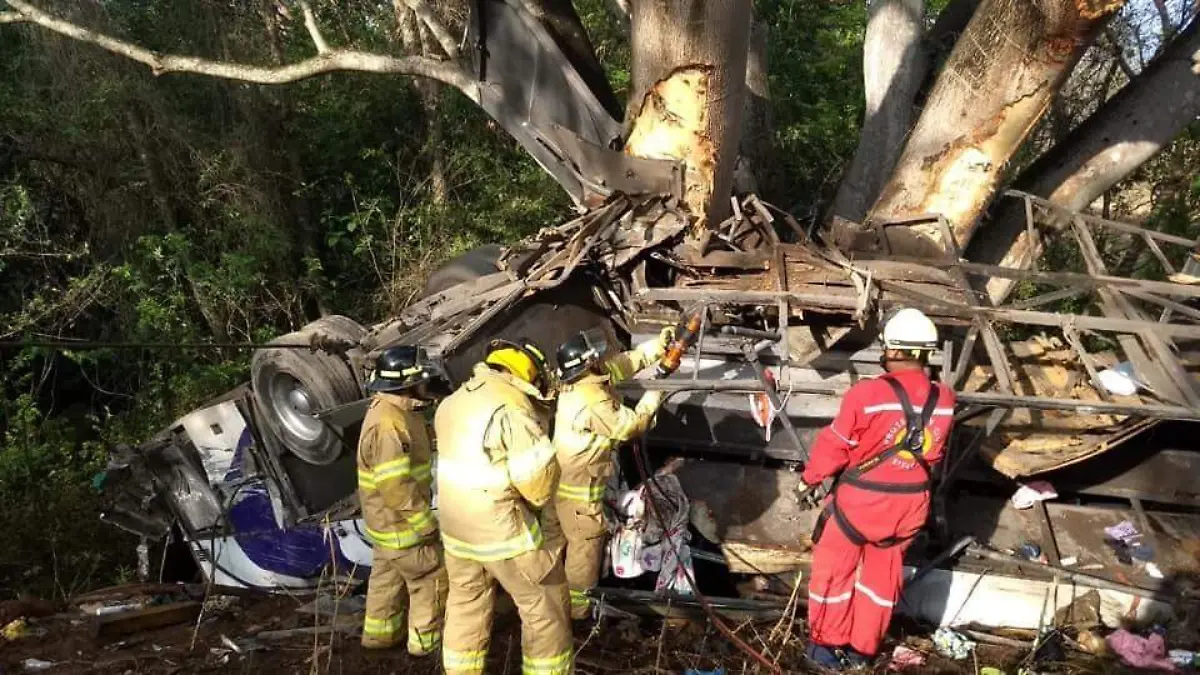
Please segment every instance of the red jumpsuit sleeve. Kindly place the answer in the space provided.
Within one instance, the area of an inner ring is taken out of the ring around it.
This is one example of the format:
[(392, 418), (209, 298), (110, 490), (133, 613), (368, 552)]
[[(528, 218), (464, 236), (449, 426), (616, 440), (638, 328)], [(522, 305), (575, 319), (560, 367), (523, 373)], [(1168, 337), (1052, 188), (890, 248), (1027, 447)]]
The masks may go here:
[(858, 385), (848, 390), (842, 401), (838, 414), (831, 424), (819, 432), (810, 452), (810, 459), (802, 475), (802, 479), (806, 485), (815, 485), (843, 470), (849, 464), (851, 454), (857, 445), (866, 421), (863, 412), (862, 391)]

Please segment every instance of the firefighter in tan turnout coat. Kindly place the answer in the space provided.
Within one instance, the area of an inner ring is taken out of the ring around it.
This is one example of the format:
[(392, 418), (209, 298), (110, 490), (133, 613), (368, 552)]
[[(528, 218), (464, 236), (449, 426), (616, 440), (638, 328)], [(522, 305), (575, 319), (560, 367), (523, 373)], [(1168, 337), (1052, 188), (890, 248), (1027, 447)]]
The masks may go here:
[(548, 430), (550, 413), (544, 399), (548, 384), (544, 354), (531, 342), (495, 340), (489, 346), (485, 362), (475, 365), (472, 377), (441, 404), (434, 419), (439, 443), (438, 495), (442, 534), (450, 583), (443, 660), (446, 673), (483, 673), (488, 648), (497, 582), (513, 599), (522, 620), (523, 675), (557, 675), (572, 672), (572, 647), (566, 579), (557, 552), (545, 546), (539, 513), (550, 501), (559, 475)]
[(571, 616), (577, 619), (586, 618), (589, 608), (588, 591), (599, 579), (606, 537), (603, 509), (605, 487), (614, 469), (613, 452), (619, 444), (640, 436), (649, 426), (665, 395), (663, 391), (647, 391), (633, 410), (623, 405), (612, 385), (630, 377), (661, 358), (674, 333), (668, 328), (656, 339), (639, 345), (636, 349), (605, 358), (607, 344), (601, 331), (584, 331), (562, 344), (557, 353), (559, 388), (553, 440), (561, 475), (555, 497), (557, 520), (566, 539), (565, 571), (570, 591)]
[(435, 372), (417, 347), (402, 346), (385, 349), (378, 358), (374, 378), (367, 386), (374, 395), (362, 427), (357, 454), (358, 488), (367, 534), (375, 545), (361, 642), (365, 648), (389, 648), (399, 643), (405, 635), (405, 604), (408, 612), (407, 650), (418, 657), (434, 651), (441, 641), (441, 624), (447, 591), (447, 580), (431, 504), (431, 443), (422, 410), (430, 405), (429, 383)]

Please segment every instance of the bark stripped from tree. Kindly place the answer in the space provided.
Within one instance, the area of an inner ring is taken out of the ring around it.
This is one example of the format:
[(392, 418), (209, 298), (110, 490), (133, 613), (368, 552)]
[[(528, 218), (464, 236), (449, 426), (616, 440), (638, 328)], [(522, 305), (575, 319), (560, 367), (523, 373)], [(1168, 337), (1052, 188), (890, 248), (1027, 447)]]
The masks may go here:
[[(1200, 115), (1200, 23), (1193, 22), (1159, 57), (1092, 115), (1029, 167), (1016, 182), (1016, 187), (1041, 196), (1072, 210), (1082, 210), (1166, 146)], [(1028, 239), (1022, 214), (1006, 207), (972, 244), (969, 256), (972, 260), (1025, 268), (1040, 254), (1040, 246)], [(1007, 296), (1014, 284), (994, 281), (987, 286), (989, 294), (996, 302)]]
[(744, 103), (747, 55), (752, 9), (751, 0), (645, 0), (633, 4), (631, 31), (633, 73), (629, 112), (631, 127), (625, 149), (630, 155), (680, 160), (686, 164), (686, 203), (701, 222), (720, 222), (729, 214), (734, 170), (739, 149)]
[(924, 0), (873, 0), (870, 5), (863, 51), (864, 82), (866, 95), (864, 120), (856, 153), (840, 184), (831, 209), (831, 214), (857, 223), (862, 221), (890, 175), (904, 146), (904, 142), (914, 118), (914, 101), (922, 84), (927, 66), (927, 58), (922, 42), (924, 15)]
[[(948, 60), (895, 169), (868, 217), (878, 222), (930, 212), (946, 216), (959, 243), (966, 241), (974, 225), (994, 193), (1003, 168), (1044, 113), (1077, 60), (1103, 23), (1124, 0), (983, 0)], [(943, 242), (935, 224), (922, 228), (891, 231), (891, 247), (915, 254), (940, 254)]]

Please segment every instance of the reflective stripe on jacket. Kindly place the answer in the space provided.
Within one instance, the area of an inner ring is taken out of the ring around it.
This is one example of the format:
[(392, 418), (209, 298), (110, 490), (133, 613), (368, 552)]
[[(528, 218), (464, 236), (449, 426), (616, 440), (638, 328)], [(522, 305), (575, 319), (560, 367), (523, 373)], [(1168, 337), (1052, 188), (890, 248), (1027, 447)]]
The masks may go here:
[(438, 484), (442, 538), (447, 554), (482, 562), (507, 559), (540, 548), (543, 540), (537, 512), (550, 500), (559, 472), (548, 433), (549, 411), (538, 402), (539, 394), (530, 384), (478, 363), (471, 379), (441, 403), (434, 419), (439, 444)]
[(381, 393), (375, 395), (364, 419), (357, 452), (358, 491), (367, 533), (376, 546), (396, 550), (407, 549), (420, 543), (437, 532), (437, 522), (431, 510), (431, 443), (426, 422), (419, 411), (425, 403), (403, 396)]

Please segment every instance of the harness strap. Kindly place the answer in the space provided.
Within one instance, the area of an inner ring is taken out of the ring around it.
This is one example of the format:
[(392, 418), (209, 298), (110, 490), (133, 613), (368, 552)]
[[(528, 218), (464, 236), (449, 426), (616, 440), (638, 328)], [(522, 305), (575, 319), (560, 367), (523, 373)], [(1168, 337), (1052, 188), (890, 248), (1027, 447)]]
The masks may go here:
[[(893, 494), (919, 494), (927, 492), (931, 488), (932, 478), (932, 469), (923, 454), (925, 434), (940, 396), (940, 391), (935, 383), (931, 383), (931, 389), (926, 401), (920, 412), (915, 411), (903, 387), (890, 376), (880, 378), (889, 385), (900, 404), (905, 418), (906, 428), (905, 438), (876, 455), (845, 471), (836, 480), (829, 503), (819, 516), (813, 532), (814, 545), (819, 540), (830, 517), (834, 519), (848, 539), (858, 547), (870, 543), (881, 548), (887, 548), (907, 541), (909, 537), (892, 536), (872, 542), (853, 525), (837, 505), (837, 489), (843, 482), (865, 490)], [(865, 480), (862, 475), (903, 451), (908, 451), (925, 475), (925, 480), (918, 483), (897, 483)]]

